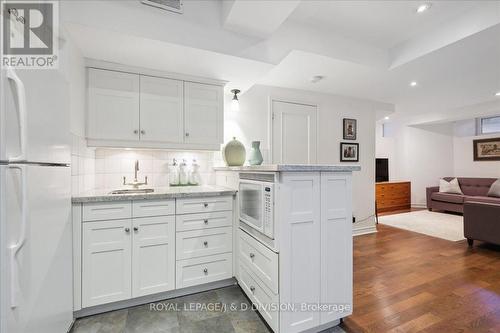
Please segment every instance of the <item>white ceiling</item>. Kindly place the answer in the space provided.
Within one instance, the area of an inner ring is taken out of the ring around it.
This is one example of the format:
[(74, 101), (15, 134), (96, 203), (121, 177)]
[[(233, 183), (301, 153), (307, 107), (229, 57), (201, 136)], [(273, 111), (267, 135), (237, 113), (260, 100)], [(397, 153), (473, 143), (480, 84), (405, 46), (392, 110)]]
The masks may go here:
[(288, 19), (313, 26), (319, 29), (324, 30), (376, 46), (384, 49), (388, 49), (420, 33), (434, 29), (451, 18), (478, 5), (479, 1), (432, 1), (431, 9), (421, 14), (416, 15), (416, 9), (423, 1), (338, 1), (308, 0), (302, 2)]
[[(231, 6), (224, 6), (219, 0), (191, 0), (185, 2), (185, 13), (180, 15), (141, 5), (137, 0), (122, 1), (63, 1), (61, 18), (85, 56), (118, 63), (214, 78), (229, 81), (229, 88), (246, 89), (257, 83), (375, 100), (396, 104), (396, 111), (432, 114), (456, 109), (472, 110), (472, 105), (486, 105), (498, 100), (494, 95), (500, 88), (500, 1), (425, 1), (432, 4), (432, 9), (418, 16), (415, 11), (421, 1), (372, 1), (276, 0), (271, 4), (264, 1), (229, 0)], [(326, 79), (315, 84), (308, 82), (313, 75), (325, 75)], [(413, 80), (419, 81), (418, 88), (411, 88), (407, 85)], [(289, 18), (278, 8), (285, 8)], [(248, 6), (253, 3), (257, 4), (248, 11)]]

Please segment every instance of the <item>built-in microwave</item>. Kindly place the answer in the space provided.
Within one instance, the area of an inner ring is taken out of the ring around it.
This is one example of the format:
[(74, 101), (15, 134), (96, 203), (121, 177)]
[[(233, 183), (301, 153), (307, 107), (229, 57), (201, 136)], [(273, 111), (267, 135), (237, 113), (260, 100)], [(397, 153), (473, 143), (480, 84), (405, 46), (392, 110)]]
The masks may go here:
[(274, 175), (264, 174), (257, 174), (248, 173), (244, 174), (240, 174), (239, 189), (239, 217), (240, 221), (268, 237), (274, 240)]

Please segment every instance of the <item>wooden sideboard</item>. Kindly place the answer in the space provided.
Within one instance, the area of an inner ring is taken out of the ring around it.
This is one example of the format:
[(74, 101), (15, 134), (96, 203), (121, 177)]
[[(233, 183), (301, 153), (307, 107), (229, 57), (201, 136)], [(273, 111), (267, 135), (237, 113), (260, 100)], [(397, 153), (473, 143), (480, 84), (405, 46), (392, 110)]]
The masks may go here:
[(411, 182), (407, 181), (393, 181), (389, 182), (380, 182), (376, 183), (376, 205), (377, 213), (386, 212), (409, 209), (411, 208)]

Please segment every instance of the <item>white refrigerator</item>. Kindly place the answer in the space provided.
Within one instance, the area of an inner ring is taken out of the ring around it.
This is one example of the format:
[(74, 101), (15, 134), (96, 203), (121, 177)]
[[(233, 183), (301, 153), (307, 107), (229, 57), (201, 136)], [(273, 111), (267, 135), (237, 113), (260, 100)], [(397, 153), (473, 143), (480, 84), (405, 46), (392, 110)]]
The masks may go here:
[(71, 191), (69, 114), (69, 99), (68, 84), (59, 70), (16, 70), (1, 68), (0, 133), (0, 333), (66, 333), (73, 322), (72, 303), (72, 258)]

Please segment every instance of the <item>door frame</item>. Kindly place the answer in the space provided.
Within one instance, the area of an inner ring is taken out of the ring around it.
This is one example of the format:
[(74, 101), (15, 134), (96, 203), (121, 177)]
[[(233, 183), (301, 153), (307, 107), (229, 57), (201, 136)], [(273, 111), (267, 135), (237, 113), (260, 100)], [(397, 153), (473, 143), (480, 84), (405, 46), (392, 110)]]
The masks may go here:
[(320, 121), (319, 112), (319, 105), (312, 103), (293, 99), (276, 97), (271, 95), (269, 98), (268, 117), (268, 125), (269, 147), (269, 152), (270, 164), (275, 164), (273, 158), (274, 146), (274, 142), (273, 121), (274, 123), (273, 114), (273, 103), (278, 102), (294, 104), (306, 106), (315, 107), (316, 119), (316, 146), (315, 150), (316, 156), (316, 164), (318, 160), (319, 134), (319, 125)]

